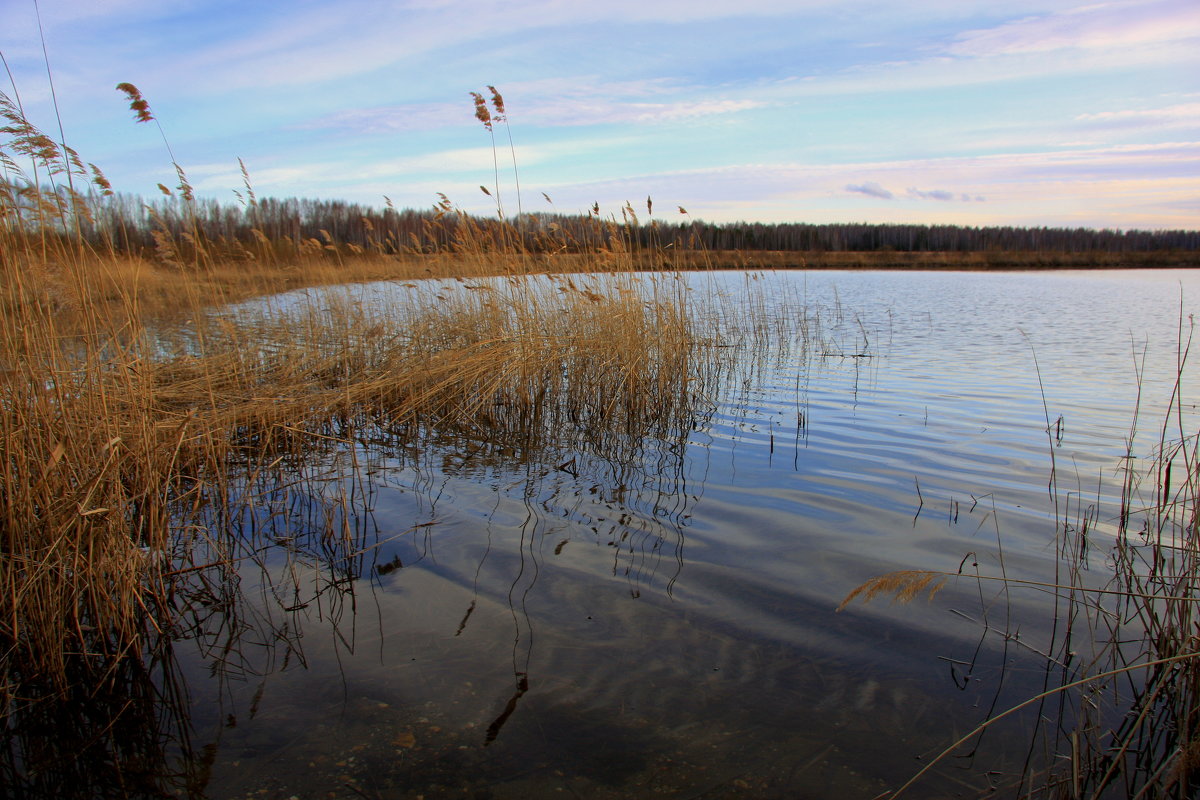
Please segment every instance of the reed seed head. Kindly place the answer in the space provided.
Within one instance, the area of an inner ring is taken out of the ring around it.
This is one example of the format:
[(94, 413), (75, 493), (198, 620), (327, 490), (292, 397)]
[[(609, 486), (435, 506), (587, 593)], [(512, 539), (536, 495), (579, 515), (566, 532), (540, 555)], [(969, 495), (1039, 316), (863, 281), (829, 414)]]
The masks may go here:
[(149, 122), (154, 120), (148, 101), (142, 95), (138, 88), (132, 84), (127, 82), (117, 84), (116, 89), (126, 94), (130, 101), (130, 109), (134, 111), (137, 123)]
[(473, 99), (475, 110), (475, 116), (484, 126), (489, 132), (492, 131), (492, 119), (491, 114), (483, 97), (479, 92), (470, 92)]
[(501, 122), (506, 118), (506, 113), (504, 101), (502, 96), (494, 86), (488, 85), (487, 87), (492, 96), (492, 103), (497, 115), (495, 118)]
[(893, 594), (894, 600), (904, 603), (912, 601), (923, 591), (928, 590), (928, 599), (931, 600), (945, 585), (945, 576), (937, 572), (922, 570), (900, 570), (870, 579), (853, 590), (836, 609), (840, 611), (861, 595), (865, 603), (882, 594)]
[(93, 163), (89, 162), (88, 166), (90, 167), (93, 176), (91, 182), (100, 189), (103, 196), (112, 196), (114, 193), (111, 183), (97, 166)]

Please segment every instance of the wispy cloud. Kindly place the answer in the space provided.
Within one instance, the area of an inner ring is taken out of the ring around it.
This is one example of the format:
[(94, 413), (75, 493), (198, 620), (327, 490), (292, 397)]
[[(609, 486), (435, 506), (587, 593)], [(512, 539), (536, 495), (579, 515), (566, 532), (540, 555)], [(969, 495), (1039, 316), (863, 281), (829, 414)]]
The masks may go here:
[(1152, 127), (1156, 129), (1186, 127), (1195, 127), (1200, 129), (1200, 102), (1178, 104), (1157, 108), (1126, 109), (1115, 111), (1102, 111), (1077, 115), (1074, 119), (1092, 126), (1127, 129), (1132, 128)]
[[(652, 103), (609, 100), (548, 99), (540, 98), (532, 105), (521, 105), (519, 113), (522, 125), (542, 128), (599, 125), (648, 125), (684, 121), (707, 120), (744, 111), (765, 107), (766, 103), (754, 100), (711, 100)], [(342, 111), (300, 124), (300, 128), (327, 128), (352, 130), (362, 133), (385, 133), (430, 130), (456, 125), (475, 124), (464, 111), (466, 104), (435, 104), (357, 109)]]
[(895, 197), (894, 193), (886, 189), (877, 182), (872, 181), (861, 184), (847, 184), (844, 189), (849, 192), (861, 194), (882, 199), (890, 200)]
[[(501, 182), (509, 181), (514, 156), (521, 169), (532, 180), (539, 166), (548, 162), (571, 161), (600, 155), (610, 150), (628, 148), (635, 140), (617, 136), (531, 145), (520, 145), (495, 152), (488, 146), (444, 149), (409, 156), (357, 158), (353, 152), (334, 151), (321, 158), (280, 166), (270, 165), (260, 168), (253, 159), (246, 161), (253, 185), (276, 192), (294, 181), (310, 187), (387, 186), (383, 193), (396, 193), (398, 184), (406, 186), (433, 178), (439, 192), (450, 188), (475, 187), (482, 181), (491, 184), (498, 158)], [(236, 163), (213, 163), (187, 166), (187, 171), (199, 189), (223, 194), (242, 186), (242, 175)], [(357, 191), (355, 196), (362, 198), (365, 192)]]
[[(787, 0), (751, 0), (735, 3), (724, 0), (613, 0), (603, 3), (565, 3), (560, 0), (528, 0), (498, 4), (490, 0), (422, 0), (391, 4), (364, 0), (347, 0), (337, 3), (252, 3), (260, 10), (237, 35), (221, 41), (201, 42), (166, 67), (179, 77), (201, 76), (208, 85), (235, 88), (308, 85), (363, 76), (375, 71), (425, 61), (424, 72), (439, 68), (427, 59), (430, 53), (452, 49), (473, 49), (480, 53), (499, 50), (538, 32), (563, 29), (566, 39), (587, 40), (587, 47), (611, 47), (611, 42), (597, 42), (587, 35), (588, 27), (605, 25), (632, 26), (652, 24), (678, 25), (726, 19), (761, 19), (792, 16), (837, 5), (833, 0), (810, 0), (798, 3)], [(286, 13), (272, 12), (272, 6), (286, 7)]]
[(1059, 76), (1113, 73), (1123, 69), (1157, 66), (1184, 72), (1200, 68), (1200, 5), (1190, 1), (1160, 0), (1153, 2), (1125, 0), (1058, 10), (1051, 8), (991, 27), (972, 29), (909, 51), (906, 58), (883, 61), (864, 61), (837, 70), (796, 74), (778, 85), (778, 92), (798, 96), (823, 96), (850, 93), (914, 91), (1036, 79), (1045, 82)]
[[(956, 192), (942, 189), (926, 190), (910, 187), (905, 191), (905, 198), (919, 200), (932, 200), (942, 202), (983, 202), (986, 198), (977, 194), (973, 195), (966, 192)], [(844, 186), (845, 191), (886, 200), (892, 200), (897, 199), (897, 195), (877, 182), (870, 181), (862, 184), (848, 184)]]
[[(634, 81), (605, 81), (578, 75), (570, 80), (558, 79), (518, 82), (501, 87), (515, 122), (524, 127), (550, 128), (601, 125), (651, 125), (677, 122), (710, 120), (770, 106), (767, 101), (756, 98), (711, 96), (696, 98), (705, 93), (714, 94), (709, 89), (663, 78)], [(438, 102), (346, 109), (301, 123), (300, 128), (314, 129), (323, 128), (352, 130), (365, 133), (432, 130), (457, 125), (476, 124), (465, 110), (470, 106), (465, 89), (461, 103)]]
[(365, 134), (391, 133), (409, 131), (427, 131), (455, 125), (465, 124), (469, 117), (465, 112), (466, 102), (454, 103), (440, 103), (416, 104), (347, 109), (305, 121), (297, 125), (297, 129), (331, 129), (350, 130)]
[(555, 105), (544, 105), (534, 109), (530, 116), (533, 121), (546, 125), (647, 124), (706, 119), (764, 107), (765, 103), (754, 100), (719, 99), (715, 100), (683, 101), (665, 103), (623, 102), (591, 103), (565, 102)]
[(1027, 17), (990, 28), (963, 32), (946, 50), (950, 55), (975, 57), (1000, 56), (1049, 52), (1070, 49), (1094, 49), (1113, 50), (1183, 41), (1200, 36), (1200, 4), (1175, 0), (1156, 2), (1110, 2), (1077, 7), (1058, 12)]
[[(393, 159), (373, 159), (367, 164), (348, 157), (324, 159), (294, 166), (258, 168), (250, 165), (251, 181), (258, 186), (274, 188), (300, 181), (312, 186), (333, 182), (340, 184), (383, 179), (402, 179), (433, 174), (446, 176), (446, 181), (461, 180), (461, 175), (488, 176), (493, 172), (493, 151), (485, 147), (446, 150)], [(205, 164), (188, 168), (188, 173), (202, 178), (196, 182), (197, 188), (218, 191), (238, 187), (242, 182), (242, 175), (234, 164)], [(517, 158), (530, 167), (540, 160), (537, 148), (519, 148)]]
[(916, 199), (926, 199), (944, 202), (948, 202), (955, 199), (955, 193), (944, 190), (932, 190), (926, 191), (911, 187), (906, 192), (908, 197)]

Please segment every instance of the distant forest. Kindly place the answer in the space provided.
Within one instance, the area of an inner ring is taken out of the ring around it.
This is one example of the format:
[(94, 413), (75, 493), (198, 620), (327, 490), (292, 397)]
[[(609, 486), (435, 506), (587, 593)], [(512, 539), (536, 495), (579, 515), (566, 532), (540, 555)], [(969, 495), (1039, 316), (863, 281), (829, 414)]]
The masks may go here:
[(162, 246), (163, 234), (210, 243), (224, 253), (272, 249), (391, 253), (446, 252), (469, 240), (477, 249), (481, 241), (508, 247), (521, 244), (531, 252), (584, 252), (613, 247), (647, 250), (667, 248), (718, 251), (960, 253), (981, 251), (1126, 254), (1200, 251), (1200, 230), (1113, 230), (900, 224), (716, 223), (693, 220), (682, 212), (677, 222), (640, 221), (641, 210), (629, 205), (606, 217), (598, 207), (585, 214), (536, 213), (506, 220), (465, 215), (445, 200), (427, 210), (376, 208), (336, 200), (244, 198), (238, 203), (199, 198), (165, 197), (149, 203), (133, 195), (118, 194), (89, 200), (90, 220), (80, 228), (86, 239), (124, 253), (150, 255)]

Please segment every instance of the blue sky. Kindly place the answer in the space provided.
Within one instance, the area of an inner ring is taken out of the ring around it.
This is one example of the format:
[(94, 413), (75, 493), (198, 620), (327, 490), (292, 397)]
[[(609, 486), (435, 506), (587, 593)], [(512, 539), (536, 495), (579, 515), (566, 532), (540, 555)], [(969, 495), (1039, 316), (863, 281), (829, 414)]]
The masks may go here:
[[(461, 207), (484, 213), (496, 208), (478, 186), (496, 190), (491, 139), (474, 117), (469, 92), (494, 85), (504, 94), (511, 128), (497, 128), (501, 198), (508, 213), (517, 209), (508, 131), (513, 139), (524, 211), (579, 212), (597, 202), (610, 215), (628, 200), (641, 210), (652, 195), (656, 215), (672, 218), (683, 205), (693, 218), (716, 221), (899, 222), (1125, 228), (1200, 228), (1200, 1), (1060, 2), (1053, 0), (738, 0), (337, 0), (40, 0), (41, 18), (67, 143), (104, 170), (118, 190), (154, 196), (156, 184), (176, 181), (158, 129), (136, 124), (115, 84), (130, 81), (147, 96), (177, 158), (201, 193), (233, 202), (242, 184), (237, 158), (243, 158), (259, 196), (302, 196), (427, 209), (442, 191)], [(0, 0), (0, 45), (29, 119), (57, 137), (33, 0)]]

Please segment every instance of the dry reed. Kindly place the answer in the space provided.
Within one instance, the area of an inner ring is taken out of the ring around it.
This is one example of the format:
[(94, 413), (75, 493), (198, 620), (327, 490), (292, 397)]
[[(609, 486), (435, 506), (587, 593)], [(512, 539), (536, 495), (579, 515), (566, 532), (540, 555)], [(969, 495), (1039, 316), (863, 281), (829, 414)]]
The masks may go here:
[[(713, 342), (713, 331), (696, 334), (685, 293), (668, 280), (531, 279), (527, 273), (633, 271), (641, 266), (616, 222), (596, 219), (596, 237), (611, 242), (587, 255), (547, 256), (568, 246), (528, 251), (509, 222), (479, 222), (444, 202), (434, 237), (445, 249), (333, 265), (325, 255), (338, 247), (329, 235), (293, 264), (262, 257), (254, 269), (223, 262), (220, 243), (203, 239), (196, 227), (161, 225), (158, 263), (131, 258), (79, 235), (103, 207), (112, 188), (94, 167), (95, 191), (85, 197), (43, 185), (44, 176), (88, 174), (79, 159), (28, 122), (18, 106), (3, 98), (10, 139), (0, 147), (12, 177), (0, 198), (0, 422), (3, 535), (0, 586), (0, 699), (10, 712), (105, 674), (124, 659), (147, 653), (179, 620), (173, 601), (180, 575), (192, 577), (205, 559), (236, 551), (221, 539), (236, 534), (237, 504), (253, 504), (253, 486), (336, 444), (341, 448), (380, 432), (418, 446), (432, 431), (506, 445), (528, 460), (572, 447), (637, 447), (641, 440), (686, 429), (717, 362), (733, 354), (697, 342)], [(413, 303), (401, 313), (327, 295), (310, 304), (230, 310), (229, 302), (296, 286), (396, 276), (458, 279), (429, 302)], [(193, 196), (185, 174), (170, 153), (180, 184), (176, 197), (185, 223)], [(122, 84), (139, 122), (157, 121), (135, 86)], [(282, 252), (260, 232), (264, 254)], [(28, 176), (15, 168), (19, 157), (33, 165)], [(246, 198), (256, 202), (246, 175)]]

